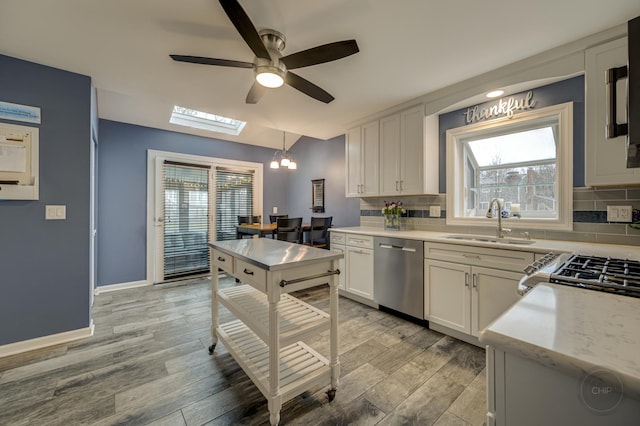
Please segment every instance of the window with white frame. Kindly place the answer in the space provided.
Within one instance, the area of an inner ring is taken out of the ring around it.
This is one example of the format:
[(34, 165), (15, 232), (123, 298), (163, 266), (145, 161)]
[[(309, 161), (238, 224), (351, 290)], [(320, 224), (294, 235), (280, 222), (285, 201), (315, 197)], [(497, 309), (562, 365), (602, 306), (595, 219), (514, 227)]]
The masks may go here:
[[(492, 226), (487, 216), (491, 201), (496, 198), (502, 201), (503, 209), (500, 213), (503, 218), (511, 219), (509, 226), (528, 228), (569, 230), (572, 226), (572, 103), (568, 103), (519, 114), (511, 119), (505, 118), (483, 122), (447, 130), (447, 225)], [(499, 213), (494, 211), (493, 218)]]

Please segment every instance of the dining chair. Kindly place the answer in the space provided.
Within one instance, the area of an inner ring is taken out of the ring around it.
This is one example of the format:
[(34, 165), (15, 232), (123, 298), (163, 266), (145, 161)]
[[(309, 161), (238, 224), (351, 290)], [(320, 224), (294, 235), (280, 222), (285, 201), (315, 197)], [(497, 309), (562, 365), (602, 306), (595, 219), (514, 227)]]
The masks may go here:
[(313, 247), (329, 249), (329, 233), (328, 229), (331, 227), (332, 221), (332, 216), (327, 217), (311, 217), (310, 227), (309, 234), (309, 240), (305, 243)]
[[(278, 218), (288, 218), (288, 215), (286, 214), (281, 215), (275, 214), (270, 214), (269, 216), (270, 224), (276, 224)], [(274, 229), (272, 233), (271, 238), (276, 239), (276, 230)]]
[(276, 222), (276, 238), (279, 240), (296, 243), (301, 243), (302, 238), (302, 217), (296, 218), (278, 218)]
[[(251, 215), (249, 216), (237, 215), (238, 225), (247, 224), (260, 224), (261, 222), (261, 216), (257, 215)], [(249, 235), (241, 235), (237, 232), (237, 238), (251, 238), (251, 236)]]
[(257, 224), (261, 223), (261, 217), (258, 215), (244, 216), (238, 215), (237, 217), (239, 225), (244, 224)]
[(270, 215), (269, 216), (270, 222), (271, 224), (275, 224), (276, 223), (278, 218), (288, 218), (288, 215), (286, 214), (282, 215), (272, 214)]

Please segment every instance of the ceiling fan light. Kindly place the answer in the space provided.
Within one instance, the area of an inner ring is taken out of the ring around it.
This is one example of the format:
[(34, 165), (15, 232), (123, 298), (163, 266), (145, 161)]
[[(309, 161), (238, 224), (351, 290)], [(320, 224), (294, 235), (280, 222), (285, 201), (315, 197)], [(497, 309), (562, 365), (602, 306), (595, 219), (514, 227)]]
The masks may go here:
[(288, 167), (289, 166), (291, 162), (289, 158), (285, 156), (281, 159), (280, 164), (280, 166), (284, 167)]
[(257, 68), (256, 81), (264, 87), (272, 88), (276, 88), (280, 87), (284, 84), (284, 80), (282, 71), (275, 67), (271, 66), (266, 66)]
[(296, 170), (297, 168), (297, 162), (296, 164), (295, 160), (291, 160), (288, 166), (288, 169), (292, 170)]
[(279, 164), (277, 160), (275, 160), (275, 159), (271, 161), (270, 166), (271, 169), (277, 169), (279, 168)]

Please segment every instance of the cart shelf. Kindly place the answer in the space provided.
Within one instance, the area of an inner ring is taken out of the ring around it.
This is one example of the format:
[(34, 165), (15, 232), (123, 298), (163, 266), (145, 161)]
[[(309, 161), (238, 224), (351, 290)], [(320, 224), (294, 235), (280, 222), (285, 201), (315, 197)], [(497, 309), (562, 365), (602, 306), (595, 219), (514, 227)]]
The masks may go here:
[[(286, 346), (313, 334), (329, 329), (330, 325), (330, 319), (328, 314), (288, 294), (282, 294), (279, 306), (280, 330), (280, 346)], [(266, 343), (268, 343), (269, 331), (268, 327), (269, 311), (267, 296), (249, 285), (242, 285), (218, 290), (218, 300), (238, 318), (242, 320)]]
[[(296, 342), (280, 348), (279, 366), (280, 376), (279, 387), (283, 400), (287, 400), (298, 395), (316, 384), (323, 384), (329, 382), (331, 378), (331, 371), (328, 360), (317, 352), (302, 342)], [(269, 348), (267, 344), (247, 327), (241, 320), (235, 320), (221, 325), (218, 329), (218, 336), (220, 340), (259, 389), (265, 397), (269, 398)]]

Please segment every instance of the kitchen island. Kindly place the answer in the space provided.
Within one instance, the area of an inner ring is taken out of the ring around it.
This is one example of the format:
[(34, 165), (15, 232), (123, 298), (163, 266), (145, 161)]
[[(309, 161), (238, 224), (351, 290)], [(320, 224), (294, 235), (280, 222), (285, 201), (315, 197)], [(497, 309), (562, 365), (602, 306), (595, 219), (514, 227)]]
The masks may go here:
[(637, 425), (640, 421), (640, 299), (604, 293), (591, 290), (544, 283), (535, 287), (480, 334), (480, 342), (487, 345), (488, 410), (487, 425), (571, 424), (590, 425)]
[[(279, 423), (281, 404), (315, 385), (329, 384), (328, 394), (330, 401), (334, 398), (339, 378), (338, 341), (338, 294), (337, 289), (338, 261), (343, 255), (329, 251), (281, 241), (261, 238), (214, 242), (209, 244), (212, 250), (212, 337), (211, 354), (220, 340), (266, 398), (268, 402), (271, 425)], [(287, 294), (326, 283), (330, 284), (330, 310), (328, 314)], [(329, 329), (330, 355), (329, 360), (302, 342), (303, 338)], [(218, 268), (241, 280), (245, 284), (219, 290)], [(218, 306), (220, 302), (239, 319), (223, 324), (218, 323)]]

